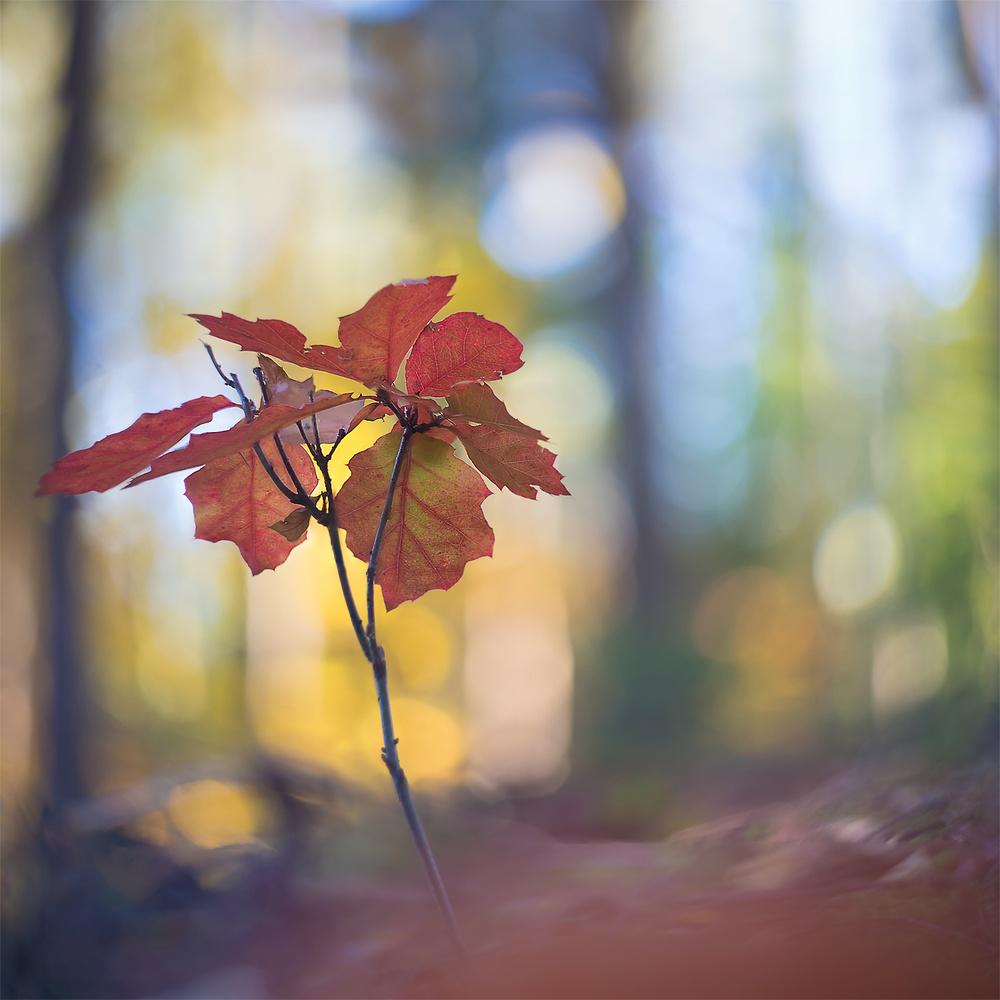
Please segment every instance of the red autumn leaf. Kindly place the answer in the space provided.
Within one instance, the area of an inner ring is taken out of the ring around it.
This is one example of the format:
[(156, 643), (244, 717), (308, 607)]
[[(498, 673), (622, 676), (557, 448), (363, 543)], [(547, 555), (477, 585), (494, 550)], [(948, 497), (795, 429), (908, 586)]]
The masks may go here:
[(533, 499), (538, 495), (535, 486), (552, 495), (570, 495), (554, 465), (555, 455), (524, 435), (489, 426), (479, 426), (457, 421), (451, 427), (464, 445), (469, 458), (480, 472), (496, 485), (526, 498)]
[(206, 464), (248, 448), (256, 442), (269, 437), (273, 433), (304, 419), (314, 413), (350, 402), (351, 394), (344, 394), (331, 399), (321, 400), (303, 407), (295, 408), (281, 405), (265, 406), (250, 423), (240, 422), (228, 430), (192, 436), (188, 446), (166, 454), (154, 461), (149, 472), (131, 481), (129, 487), (173, 472)]
[(418, 281), (404, 281), (386, 286), (374, 294), (360, 310), (341, 318), (339, 330), (341, 345), (340, 356), (351, 377), (365, 383), (393, 383), (403, 360), (426, 325), (451, 298), (449, 292), (457, 276), (432, 276)]
[(448, 316), (438, 323), (430, 323), (418, 337), (406, 365), (405, 374), (408, 391), (432, 397), (446, 396), (453, 388), (464, 383), (492, 381), (521, 368), (523, 364), (520, 356), (524, 345), (503, 326), (471, 312), (460, 312)]
[[(258, 355), (268, 405), (282, 405), (300, 408), (310, 403), (333, 399), (338, 395), (329, 390), (315, 390), (313, 376), (301, 381), (290, 378), (283, 368), (271, 359), (263, 355)], [(341, 432), (350, 429), (355, 416), (365, 405), (363, 400), (355, 400), (317, 414), (315, 429), (321, 444), (335, 443)], [(298, 428), (292, 424), (278, 432), (280, 440), (285, 443), (302, 444), (302, 438)], [(304, 427), (312, 442), (313, 421), (309, 420)]]
[[(430, 589), (448, 589), (459, 580), (468, 561), (492, 554), (493, 533), (482, 513), (481, 504), (490, 493), (480, 477), (466, 464), (456, 458), (450, 445), (424, 434), (414, 435), (401, 469), (387, 525), (376, 576), (388, 611), (408, 600), (414, 600)], [(368, 561), (403, 432), (398, 427), (349, 461), (351, 475), (336, 498), (337, 515), (345, 528), (347, 544), (356, 557)]]
[[(293, 548), (303, 540), (304, 533), (294, 542), (270, 527), (289, 516), (297, 507), (278, 491), (252, 448), (213, 460), (185, 479), (185, 492), (194, 509), (197, 538), (212, 541), (234, 541), (254, 576), (266, 569), (274, 569), (285, 561)], [(303, 486), (310, 492), (317, 486), (317, 475), (312, 461), (302, 446), (286, 448), (286, 453)], [(260, 443), (264, 453), (275, 468), (284, 467), (273, 441), (266, 440)]]
[(422, 433), (453, 445), (458, 436), (448, 427), (440, 425), (434, 426)]
[(325, 345), (306, 346), (306, 337), (289, 323), (273, 319), (246, 320), (228, 312), (222, 312), (220, 318), (203, 314), (188, 314), (209, 330), (212, 336), (239, 345), (242, 350), (260, 353), (307, 368), (344, 376), (352, 377), (340, 358), (341, 348)]
[(504, 403), (497, 397), (489, 386), (475, 383), (454, 391), (448, 397), (448, 407), (443, 411), (445, 416), (456, 420), (484, 425), (541, 440), (548, 440), (543, 434), (512, 417), (507, 410)]
[(190, 400), (175, 408), (153, 413), (144, 413), (126, 430), (107, 436), (89, 448), (72, 453), (57, 460), (50, 471), (43, 476), (36, 495), (57, 494), (78, 494), (90, 491), (103, 492), (133, 476), (174, 445), (194, 428), (210, 420), (216, 411), (238, 405), (221, 395)]

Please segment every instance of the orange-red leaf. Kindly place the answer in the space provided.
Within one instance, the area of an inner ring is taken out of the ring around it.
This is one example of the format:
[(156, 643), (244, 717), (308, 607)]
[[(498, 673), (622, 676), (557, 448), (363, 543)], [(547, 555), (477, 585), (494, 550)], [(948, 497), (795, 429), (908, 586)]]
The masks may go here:
[(556, 456), (525, 435), (490, 426), (478, 426), (456, 421), (451, 427), (465, 446), (469, 458), (480, 472), (496, 485), (526, 498), (534, 499), (537, 494), (535, 486), (552, 495), (570, 495), (553, 465)]
[[(389, 611), (406, 600), (414, 600), (430, 589), (448, 589), (461, 578), (466, 562), (492, 553), (493, 533), (482, 513), (481, 504), (490, 493), (480, 477), (466, 464), (456, 458), (449, 444), (423, 434), (414, 435), (402, 466), (387, 525), (376, 576)], [(368, 561), (402, 433), (398, 427), (349, 461), (351, 475), (336, 498), (337, 515), (345, 528), (348, 547), (362, 560)]]
[(190, 314), (215, 337), (239, 345), (242, 350), (260, 353), (307, 368), (349, 377), (351, 373), (340, 357), (341, 349), (334, 346), (322, 345), (306, 346), (306, 337), (290, 323), (274, 319), (245, 320), (231, 313), (223, 312), (219, 318), (204, 314)]
[(503, 326), (471, 312), (460, 312), (448, 316), (438, 323), (430, 323), (417, 338), (407, 362), (405, 372), (408, 391), (431, 397), (445, 396), (455, 387), (464, 383), (492, 381), (521, 368), (522, 343)]
[(267, 406), (258, 413), (251, 423), (241, 422), (228, 430), (192, 436), (188, 446), (164, 455), (153, 462), (149, 472), (131, 481), (128, 485), (132, 486), (173, 472), (206, 464), (241, 451), (281, 430), (313, 414), (352, 401), (349, 393), (323, 400), (297, 408), (280, 405)]
[(339, 330), (341, 343), (340, 356), (351, 377), (365, 383), (393, 383), (403, 360), (426, 325), (450, 299), (449, 291), (456, 280), (455, 276), (432, 276), (422, 280), (404, 281), (386, 286), (374, 294), (360, 310), (341, 318)]
[[(304, 539), (304, 533), (295, 540), (290, 540), (270, 526), (282, 521), (298, 508), (279, 492), (265, 471), (253, 448), (218, 458), (185, 479), (185, 492), (194, 507), (197, 538), (212, 541), (234, 541), (254, 576), (266, 569), (274, 569), (286, 560), (292, 549)], [(304, 487), (310, 492), (318, 483), (314, 466), (303, 446), (286, 447), (286, 453)], [(275, 468), (284, 468), (273, 441), (266, 440), (260, 443), (265, 454)]]
[(548, 440), (543, 434), (512, 417), (501, 400), (497, 398), (489, 386), (481, 384), (472, 384), (456, 390), (448, 395), (448, 406), (444, 411), (444, 415), (455, 420), (480, 424), (541, 440)]
[(181, 406), (156, 413), (145, 413), (126, 430), (107, 436), (92, 446), (58, 459), (42, 479), (36, 495), (61, 493), (78, 494), (90, 491), (103, 492), (133, 476), (174, 445), (194, 428), (210, 420), (216, 411), (237, 405), (225, 397), (218, 395), (213, 397), (201, 397), (185, 402)]

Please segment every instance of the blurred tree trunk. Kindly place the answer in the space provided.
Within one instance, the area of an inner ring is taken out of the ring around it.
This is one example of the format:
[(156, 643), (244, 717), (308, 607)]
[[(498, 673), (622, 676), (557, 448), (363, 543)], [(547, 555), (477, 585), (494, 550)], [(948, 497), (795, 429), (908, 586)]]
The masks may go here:
[[(93, 114), (96, 70), (96, 33), (102, 5), (96, 0), (75, 0), (70, 8), (71, 36), (61, 95), (66, 115), (65, 131), (58, 151), (50, 201), (34, 232), (29, 235), (29, 266), (38, 272), (27, 276), (24, 289), (28, 294), (47, 287), (51, 295), (47, 338), (50, 348), (47, 363), (31, 376), (48, 376), (49, 460), (67, 453), (66, 419), (72, 390), (76, 329), (71, 300), (71, 275), (80, 224), (90, 200), (93, 178)], [(47, 541), (47, 565), (43, 570), (42, 591), (47, 597), (48, 620), (43, 622), (49, 668), (48, 702), (43, 715), (42, 768), (43, 793), (56, 810), (84, 794), (86, 690), (86, 659), (81, 631), (78, 596), (81, 579), (81, 544), (78, 535), (75, 497), (54, 497)]]
[(632, 618), (643, 631), (662, 626), (676, 596), (675, 571), (663, 541), (657, 510), (654, 469), (657, 462), (653, 402), (653, 341), (656, 336), (651, 299), (648, 246), (651, 230), (646, 213), (628, 189), (630, 178), (624, 159), (638, 115), (637, 89), (642, 85), (633, 67), (635, 20), (642, 8), (633, 0), (617, 0), (603, 4), (609, 28), (610, 45), (605, 84), (609, 105), (610, 124), (627, 193), (626, 214), (622, 224), (626, 261), (602, 303), (612, 342), (608, 356), (613, 365), (620, 412), (617, 448), (634, 522), (634, 554)]

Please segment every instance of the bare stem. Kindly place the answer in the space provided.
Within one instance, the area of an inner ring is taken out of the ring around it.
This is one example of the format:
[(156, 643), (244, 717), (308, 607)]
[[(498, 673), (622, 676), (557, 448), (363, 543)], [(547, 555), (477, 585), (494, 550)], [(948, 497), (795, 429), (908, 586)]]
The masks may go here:
[(233, 372), (227, 377), (217, 360), (210, 344), (202, 342), (217, 372), (224, 383), (237, 392), (244, 410), (246, 422), (250, 422), (254, 414), (254, 405), (245, 394), (242, 388), (237, 375)]
[(402, 468), (413, 432), (412, 427), (404, 426), (399, 447), (392, 471), (369, 559), (367, 571), (367, 630), (370, 641), (374, 647), (376, 643), (375, 629), (374, 589), (379, 557), (398, 479)]
[(373, 644), (372, 666), (376, 684), (383, 734), (382, 758), (391, 777), (413, 839), (421, 860), (447, 933), (455, 950), (467, 968), (472, 969), (472, 961), (459, 928), (446, 890), (415, 806), (407, 779), (398, 755), (398, 739), (395, 735), (389, 698), (385, 657), (382, 647)]
[(461, 934), (431, 848), (421, 824), (398, 753), (398, 739), (395, 735), (388, 688), (387, 671), (384, 650), (377, 644), (374, 611), (374, 586), (380, 552), (398, 480), (414, 430), (413, 425), (404, 425), (400, 444), (391, 475), (367, 570), (367, 600), (368, 620), (367, 625), (368, 657), (372, 665), (377, 692), (383, 735), (382, 759), (391, 777), (413, 839), (419, 854), (447, 933), (457, 953), (467, 968), (472, 968), (471, 958)]
[(271, 480), (284, 496), (291, 502), (297, 504), (302, 504), (309, 499), (305, 498), (301, 494), (293, 492), (279, 477), (270, 462), (265, 455), (261, 446), (260, 442), (255, 442), (252, 446), (257, 457)]
[(329, 511), (324, 520), (328, 532), (341, 586), (349, 616), (361, 649), (368, 661), (372, 659), (370, 648), (359, 613), (356, 606), (347, 573), (332, 497)]
[(319, 509), (315, 501), (305, 489), (298, 477), (292, 464), (286, 453), (282, 442), (278, 433), (274, 433), (273, 439), (286, 470), (299, 496), (299, 503), (303, 506), (314, 516), (318, 515)]

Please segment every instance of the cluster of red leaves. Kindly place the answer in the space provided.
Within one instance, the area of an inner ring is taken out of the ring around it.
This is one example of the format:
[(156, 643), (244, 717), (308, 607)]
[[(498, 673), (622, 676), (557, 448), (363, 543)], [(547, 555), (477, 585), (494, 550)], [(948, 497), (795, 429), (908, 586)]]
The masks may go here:
[[(381, 289), (358, 311), (340, 319), (339, 346), (310, 345), (296, 328), (279, 320), (245, 320), (231, 314), (194, 316), (213, 336), (258, 353), (268, 398), (250, 416), (226, 431), (193, 435), (183, 448), (168, 450), (220, 409), (238, 405), (224, 396), (203, 397), (155, 414), (144, 414), (129, 428), (58, 460), (42, 480), (38, 494), (100, 492), (129, 480), (128, 487), (179, 470), (201, 467), (184, 481), (195, 512), (197, 538), (235, 541), (253, 574), (280, 565), (303, 539), (309, 518), (277, 489), (255, 453), (256, 444), (279, 474), (286, 470), (273, 438), (277, 435), (303, 488), (310, 494), (319, 484), (316, 470), (296, 423), (328, 444), (363, 420), (407, 412), (417, 424), (398, 478), (376, 575), (388, 609), (436, 588), (446, 589), (459, 580), (468, 561), (492, 553), (493, 534), (480, 509), (490, 491), (478, 474), (454, 454), (453, 441), (460, 441), (475, 469), (498, 487), (534, 499), (538, 488), (551, 494), (567, 494), (551, 453), (539, 445), (545, 436), (512, 417), (487, 384), (522, 367), (520, 342), (504, 327), (471, 312), (457, 313), (432, 321), (450, 299), (454, 277), (435, 276), (419, 281), (404, 281)], [(350, 476), (336, 498), (336, 513), (351, 552), (368, 561), (403, 432), (398, 424), (372, 446), (349, 460)], [(371, 390), (354, 395), (313, 390), (312, 378), (300, 382), (289, 377), (275, 360), (352, 379)], [(405, 359), (404, 390), (394, 384)]]

